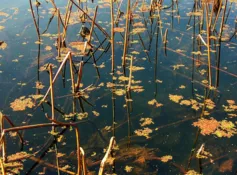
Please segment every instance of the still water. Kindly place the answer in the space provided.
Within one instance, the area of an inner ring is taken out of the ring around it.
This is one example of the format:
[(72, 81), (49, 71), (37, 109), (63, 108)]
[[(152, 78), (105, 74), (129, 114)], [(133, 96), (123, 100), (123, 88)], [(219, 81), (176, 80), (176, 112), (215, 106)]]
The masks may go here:
[[(58, 19), (51, 1), (47, 2), (42, 0), (37, 9), (33, 1), (33, 6), (36, 22), (39, 27), (41, 41), (39, 43), (31, 12), (29, 2), (21, 0), (13, 1), (2, 0), (0, 10), (0, 41), (2, 41), (0, 52), (0, 108), (2, 113), (8, 116), (16, 126), (23, 126), (50, 122), (44, 115), (52, 116), (50, 94), (46, 101), (39, 105), (40, 101), (50, 85), (48, 65), (52, 64), (54, 76), (67, 52), (71, 50), (72, 54), (74, 77), (74, 81), (77, 82), (79, 65), (83, 60), (84, 64), (79, 93), (73, 96), (71, 81), (69, 61), (65, 64), (54, 84), (54, 104), (55, 116), (58, 121), (70, 123), (75, 121), (80, 133), (80, 146), (84, 149), (88, 173), (97, 174), (100, 167), (100, 161), (104, 156), (111, 137), (115, 135), (116, 145), (113, 151), (114, 161), (112, 165), (105, 164), (104, 174), (196, 174), (235, 174), (237, 170), (236, 155), (236, 127), (237, 107), (235, 103), (237, 98), (236, 87), (237, 83), (236, 40), (235, 34), (236, 30), (236, 2), (228, 2), (224, 11), (225, 1), (217, 19), (214, 12), (211, 16), (212, 4), (207, 7), (209, 14), (208, 18), (212, 29), (216, 17), (217, 20), (214, 30), (210, 34), (210, 51), (208, 47), (206, 24), (206, 6), (189, 0), (154, 2), (154, 11), (150, 13), (150, 0), (131, 0), (131, 11), (129, 25), (126, 62), (124, 70), (122, 64), (126, 27), (126, 15), (127, 1), (118, 1), (114, 2), (115, 33), (114, 38), (114, 75), (111, 71), (111, 46), (110, 42), (111, 30), (110, 1), (82, 1), (80, 7), (93, 19), (95, 8), (99, 5), (91, 40), (92, 52), (87, 55), (82, 54), (84, 43), (89, 37), (83, 38), (80, 34), (82, 27), (86, 27), (90, 30), (92, 22), (89, 18), (84, 19), (83, 13), (73, 5), (66, 36), (66, 47), (61, 48), (61, 57), (58, 57), (57, 43)], [(23, 162), (23, 168), (18, 174), (58, 174), (57, 165), (71, 172), (76, 172), (77, 164), (75, 134), (72, 127), (57, 127), (55, 131), (45, 127), (20, 131), (25, 143), (22, 148), (17, 135), (13, 133), (6, 135), (7, 155), (23, 151), (49, 163), (51, 167), (47, 164), (29, 159)], [(65, 17), (67, 1), (59, 0), (55, 2), (64, 22)], [(208, 53), (210, 53), (210, 72), (208, 72)], [(222, 29), (221, 23), (224, 12), (225, 14)], [(59, 32), (63, 33), (63, 28), (61, 23)], [(11, 126), (6, 123), (6, 128)]]

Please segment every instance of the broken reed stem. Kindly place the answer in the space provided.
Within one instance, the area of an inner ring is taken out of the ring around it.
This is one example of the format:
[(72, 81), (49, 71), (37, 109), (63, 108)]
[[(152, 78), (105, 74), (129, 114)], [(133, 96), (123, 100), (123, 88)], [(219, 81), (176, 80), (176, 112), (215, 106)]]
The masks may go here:
[[(54, 104), (54, 97), (53, 82), (53, 78), (52, 65), (49, 65), (49, 71), (50, 83), (50, 87), (51, 101), (51, 113), (52, 111), (51, 117), (54, 121), (55, 117)], [(53, 132), (55, 128), (53, 126)]]
[(103, 172), (105, 164), (111, 152), (111, 151), (113, 148), (115, 144), (115, 137), (111, 137), (109, 146), (104, 157), (101, 162), (99, 171), (98, 175), (103, 175)]
[(210, 17), (209, 24), (209, 30), (211, 28), (212, 20), (212, 19), (214, 12), (214, 3), (213, 3)]
[(64, 22), (65, 24), (65, 26), (63, 32), (62, 38), (65, 39), (66, 37), (67, 29), (69, 22), (70, 17), (72, 8), (72, 4), (73, 5), (70, 0), (68, 0), (67, 8)]
[(0, 159), (1, 171), (2, 175), (6, 175), (4, 164), (2, 159)]
[(82, 163), (83, 175), (87, 175), (87, 171), (86, 164), (85, 152), (84, 152), (83, 148), (80, 147), (80, 150), (82, 158)]
[[(70, 0), (77, 8), (83, 12), (83, 14), (87, 16), (87, 18), (91, 20), (92, 22), (92, 18), (79, 6), (72, 0)], [(95, 26), (97, 26), (100, 31), (108, 38), (110, 38), (109, 34), (99, 25), (95, 22)]]
[(207, 41), (208, 57), (208, 74), (209, 82), (209, 86), (212, 86), (212, 82), (211, 69), (211, 62), (210, 47), (210, 31), (209, 22), (208, 17), (209, 19), (208, 14), (208, 5), (209, 4), (205, 3), (206, 15), (206, 27), (207, 37)]
[(111, 9), (111, 48), (112, 56), (111, 54), (112, 59), (112, 63), (111, 70), (113, 74), (114, 72), (114, 12), (113, 1), (115, 0), (110, 0), (111, 4), (110, 7), (111, 7), (110, 11)]
[(219, 38), (220, 40), (222, 36), (224, 23), (225, 19), (225, 15), (227, 4), (227, 0), (225, 1), (225, 5), (222, 18), (221, 24), (219, 32)]
[(78, 92), (79, 90), (82, 77), (82, 75), (83, 71), (82, 73), (84, 63), (82, 62), (84, 61), (80, 62), (78, 73), (77, 84), (76, 82), (75, 92)]
[[(59, 68), (58, 69), (58, 70), (55, 75), (52, 82), (54, 85), (54, 83), (56, 80), (59, 74), (67, 60), (69, 57), (70, 53), (69, 51), (63, 60)], [(39, 106), (44, 102), (48, 95), (51, 89), (51, 86), (50, 86), (47, 91), (45, 95), (38, 105), (37, 108)]]
[(168, 31), (168, 27), (165, 31), (164, 37), (163, 40), (164, 47), (165, 51), (165, 55), (167, 55), (167, 48), (166, 50), (167, 46), (167, 41)]
[(132, 74), (133, 60), (133, 56), (131, 56), (130, 67), (129, 79), (127, 91), (130, 91), (131, 90), (131, 86), (132, 82), (131, 84), (132, 80)]
[(61, 40), (60, 27), (60, 11), (61, 10), (57, 9), (57, 16), (58, 18), (57, 23), (58, 27), (57, 25), (58, 29), (58, 58), (62, 57), (61, 56), (60, 52), (61, 44)]
[(217, 15), (216, 16), (214, 23), (212, 27), (212, 33), (215, 29), (215, 27), (220, 14), (220, 11), (222, 7), (221, 3), (222, 5), (222, 0), (220, 0), (220, 3)]
[[(1, 114), (3, 118), (9, 123), (11, 127), (15, 127), (15, 126), (9, 118), (1, 113), (0, 112), (0, 116)], [(17, 131), (18, 132), (16, 132), (20, 140), (21, 144), (25, 143), (24, 142), (22, 135)], [(5, 128), (3, 127), (2, 127), (3, 129)], [(2, 131), (2, 130), (1, 129), (1, 131)]]
[[(2, 144), (1, 143), (2, 150), (2, 154), (3, 162), (5, 163), (7, 158), (6, 155), (6, 145), (5, 138), (3, 138), (4, 140)], [(0, 125), (1, 133), (2, 133), (4, 129), (4, 117), (2, 113), (0, 113), (0, 115), (1, 127)]]
[(89, 36), (88, 41), (88, 43), (91, 43), (92, 34), (94, 29), (94, 26), (97, 14), (98, 7), (97, 5), (94, 13), (94, 16), (92, 22)]
[(37, 33), (38, 41), (40, 41), (40, 35), (39, 28), (36, 21), (33, 9), (31, 0), (29, 0), (30, 7), (32, 16), (36, 30)]
[(128, 0), (127, 7), (126, 22), (126, 27), (124, 41), (123, 58), (122, 56), (122, 66), (124, 66), (125, 68), (126, 60), (127, 47), (128, 43), (127, 45), (128, 40), (129, 30), (129, 25), (130, 11), (130, 0)]

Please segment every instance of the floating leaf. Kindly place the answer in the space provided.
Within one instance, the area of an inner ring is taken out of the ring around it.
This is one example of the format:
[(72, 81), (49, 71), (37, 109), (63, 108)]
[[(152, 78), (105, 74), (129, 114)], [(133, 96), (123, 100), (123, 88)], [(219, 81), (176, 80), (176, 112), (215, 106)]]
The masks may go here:
[(125, 165), (127, 166), (123, 169), (127, 172), (131, 172), (133, 168), (134, 167), (130, 166)]
[(174, 158), (170, 155), (166, 155), (166, 156), (161, 157), (161, 161), (163, 162), (167, 162), (173, 159)]
[(34, 107), (35, 105), (32, 100), (31, 98), (25, 98), (24, 96), (22, 97), (18, 98), (20, 99), (15, 99), (15, 101), (11, 103), (10, 102), (10, 106), (13, 110), (14, 111), (24, 111), (27, 107), (30, 108)]
[(183, 99), (183, 96), (179, 95), (175, 95), (169, 94), (169, 99), (174, 102), (177, 103), (179, 103), (180, 100)]
[(147, 128), (141, 129), (139, 129), (134, 131), (136, 135), (137, 134), (139, 136), (143, 136), (147, 138), (148, 139), (151, 137), (148, 135), (152, 133), (152, 130), (151, 129), (146, 127)]
[(198, 127), (201, 129), (201, 134), (204, 135), (209, 135), (214, 133), (219, 126), (220, 125), (218, 121), (213, 118), (209, 119), (200, 119), (196, 122), (193, 123), (193, 126)]
[(148, 104), (154, 106), (158, 108), (159, 107), (163, 106), (163, 104), (159, 103), (158, 103), (156, 99), (152, 99), (154, 100), (148, 101)]
[(143, 127), (144, 126), (150, 125), (155, 123), (153, 122), (152, 118), (141, 118), (140, 121), (143, 122), (139, 124)]

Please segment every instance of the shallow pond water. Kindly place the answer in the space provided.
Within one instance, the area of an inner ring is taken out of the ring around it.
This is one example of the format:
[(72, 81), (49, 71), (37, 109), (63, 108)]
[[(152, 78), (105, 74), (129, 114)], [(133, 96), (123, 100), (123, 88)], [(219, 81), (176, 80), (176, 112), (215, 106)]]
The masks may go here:
[[(49, 65), (52, 65), (53, 77), (69, 50), (72, 54), (72, 67), (75, 86), (77, 82), (80, 63), (84, 63), (78, 92), (73, 93), (70, 70), (70, 61), (68, 60), (60, 72), (54, 84), (54, 108), (56, 120), (65, 123), (74, 123), (79, 130), (80, 136), (80, 145), (85, 152), (87, 171), (95, 174), (99, 173), (100, 162), (103, 158), (111, 137), (115, 136), (116, 144), (111, 157), (115, 158), (111, 165), (106, 164), (103, 174), (216, 174), (234, 174), (237, 170), (236, 158), (237, 110), (236, 99), (237, 73), (236, 44), (236, 10), (237, 4), (233, 1), (224, 1), (218, 17), (216, 13), (212, 13), (212, 4), (205, 5), (198, 1), (183, 0), (179, 1), (153, 1), (153, 12), (148, 0), (131, 0), (130, 20), (128, 24), (129, 30), (126, 35), (126, 15), (127, 1), (118, 0), (114, 2), (114, 65), (114, 74), (111, 70), (112, 61), (110, 1), (82, 1), (80, 7), (89, 15), (91, 19), (87, 17), (73, 4), (65, 36), (63, 33), (63, 26), (60, 22), (60, 34), (65, 37), (65, 47), (60, 48), (60, 57), (58, 57), (58, 17), (54, 7), (50, 1), (39, 1), (40, 5), (36, 8), (35, 1), (32, 1), (36, 23), (39, 27), (40, 37), (39, 41), (28, 1), (18, 0), (9, 1), (3, 0), (0, 10), (0, 74), (0, 107), (2, 114), (6, 115), (16, 126), (29, 126), (51, 122), (46, 116), (54, 115), (51, 110), (52, 100), (49, 94), (44, 102), (40, 102), (50, 86)], [(18, 174), (58, 174), (57, 166), (63, 168), (60, 174), (69, 174), (65, 170), (76, 173), (77, 163), (75, 134), (72, 127), (65, 127), (61, 125), (52, 132), (50, 127), (42, 127), (19, 131), (25, 141), (22, 147), (16, 133), (6, 134), (6, 155), (25, 152), (32, 157), (21, 163), (22, 169)], [(82, 27), (87, 27), (91, 31), (92, 20), (97, 4), (98, 8), (95, 24), (90, 43), (86, 47), (87, 55), (83, 52), (85, 44), (89, 37), (83, 38), (80, 34)], [(58, 0), (54, 3), (60, 11), (61, 19), (65, 23), (67, 1)], [(208, 9), (208, 20), (212, 19), (210, 23), (210, 48), (207, 41), (206, 19), (206, 9)], [(124, 67), (122, 61), (126, 37), (127, 37), (127, 52)], [(8, 123), (4, 122), (6, 128), (11, 127)], [(213, 31), (215, 17), (217, 21)], [(120, 12), (118, 16), (118, 7)]]

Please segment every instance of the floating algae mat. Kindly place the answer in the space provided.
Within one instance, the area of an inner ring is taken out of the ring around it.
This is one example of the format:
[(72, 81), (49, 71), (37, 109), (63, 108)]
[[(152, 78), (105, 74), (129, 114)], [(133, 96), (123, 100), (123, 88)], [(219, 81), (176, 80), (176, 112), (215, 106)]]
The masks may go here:
[(1, 174), (117, 174), (234, 174), (237, 170), (236, 150), (237, 122), (237, 69), (236, 14), (237, 2), (225, 0), (163, 0), (85, 0), (81, 1), (69, 0), (46, 0), (12, 1), (2, 0), (0, 11), (0, 108), (1, 125), (0, 150), (1, 150), (0, 167)]

